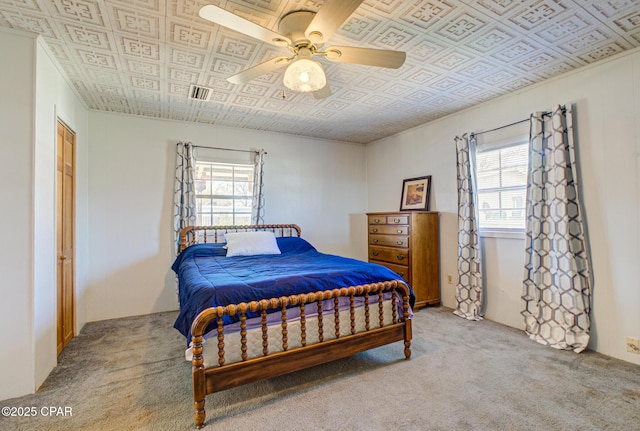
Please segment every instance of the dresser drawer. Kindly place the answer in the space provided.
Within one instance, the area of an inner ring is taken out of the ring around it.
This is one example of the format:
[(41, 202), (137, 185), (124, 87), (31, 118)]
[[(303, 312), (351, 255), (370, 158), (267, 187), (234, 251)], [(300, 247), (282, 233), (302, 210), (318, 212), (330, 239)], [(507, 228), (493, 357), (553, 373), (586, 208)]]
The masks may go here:
[(390, 263), (381, 261), (376, 261), (372, 260), (371, 262), (384, 266), (398, 274), (401, 278), (407, 282), (410, 280), (409, 267)]
[(379, 245), (395, 247), (403, 247), (405, 248), (409, 246), (409, 237), (406, 235), (386, 235), (370, 234), (369, 237), (369, 243), (373, 245)]
[(405, 224), (405, 225), (409, 223), (409, 215), (391, 215), (387, 216), (383, 215), (368, 215), (368, 222), (370, 225), (385, 224), (392, 224), (390, 225), (399, 224)]
[(388, 225), (369, 225), (369, 234), (375, 234), (398, 235), (409, 235), (409, 225), (400, 225), (396, 226)]
[(368, 222), (370, 225), (381, 224), (386, 224), (387, 217), (385, 216), (377, 216), (379, 215), (371, 216), (372, 215), (368, 216)]
[(405, 215), (394, 215), (390, 216), (387, 216), (387, 224), (396, 225), (405, 225), (409, 223), (409, 216)]
[(404, 249), (380, 246), (370, 245), (369, 250), (368, 256), (369, 260), (378, 260), (391, 263), (398, 264), (404, 264), (408, 265), (409, 261), (408, 259), (409, 251), (408, 249)]

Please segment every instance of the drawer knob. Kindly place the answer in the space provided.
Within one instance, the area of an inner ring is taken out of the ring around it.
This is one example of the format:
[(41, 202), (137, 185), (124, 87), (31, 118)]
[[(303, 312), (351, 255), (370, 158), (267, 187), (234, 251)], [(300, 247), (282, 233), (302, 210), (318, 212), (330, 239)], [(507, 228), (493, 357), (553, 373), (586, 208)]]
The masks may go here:
[(374, 223), (380, 223), (380, 219), (376, 218), (375, 220), (374, 218)]
[(405, 273), (404, 272), (400, 272), (398, 273), (403, 279), (405, 277)]
[(379, 252), (377, 251), (373, 251), (372, 254), (374, 256), (378, 256), (379, 254)]
[(377, 233), (378, 231), (378, 229), (377, 228), (373, 228), (372, 231), (373, 233)]
[(396, 223), (400, 223), (400, 219), (398, 218), (396, 218), (392, 220), (394, 221), (392, 222)]
[(373, 239), (373, 241), (372, 242), (377, 244), (379, 241), (378, 239)]
[(402, 229), (398, 229), (397, 232), (399, 234), (403, 233), (403, 230)]
[(399, 240), (398, 242), (397, 240), (397, 245), (403, 245), (404, 242)]
[(402, 255), (398, 254), (397, 256), (396, 254), (396, 258), (399, 260), (403, 260), (404, 259), (404, 255)]

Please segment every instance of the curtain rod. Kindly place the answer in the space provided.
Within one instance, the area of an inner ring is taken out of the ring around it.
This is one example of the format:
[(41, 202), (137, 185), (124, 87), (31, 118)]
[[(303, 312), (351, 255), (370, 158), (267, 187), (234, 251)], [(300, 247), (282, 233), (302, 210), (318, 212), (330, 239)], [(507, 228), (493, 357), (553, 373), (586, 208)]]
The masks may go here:
[(520, 120), (513, 123), (502, 126), (484, 131), (478, 132), (473, 132), (471, 133), (471, 137), (477, 136), (482, 134), (491, 132), (499, 130), (526, 122), (530, 120), (530, 118)]
[[(484, 131), (478, 132), (473, 132), (471, 133), (471, 137), (477, 136), (482, 134), (491, 132), (499, 130), (516, 125), (529, 121), (530, 121), (530, 117), (525, 119), (514, 122), (513, 123), (502, 126)], [(553, 113), (551, 112), (543, 112), (542, 115), (545, 116), (550, 115)]]
[[(192, 143), (192, 147), (197, 148), (202, 148), (218, 150), (229, 151), (243, 152), (252, 153), (259, 153), (259, 151), (255, 150), (249, 150), (233, 149), (229, 148), (213, 147), (198, 145), (193, 145)], [(180, 142), (176, 144), (179, 146)], [(263, 153), (267, 155), (267, 152)]]

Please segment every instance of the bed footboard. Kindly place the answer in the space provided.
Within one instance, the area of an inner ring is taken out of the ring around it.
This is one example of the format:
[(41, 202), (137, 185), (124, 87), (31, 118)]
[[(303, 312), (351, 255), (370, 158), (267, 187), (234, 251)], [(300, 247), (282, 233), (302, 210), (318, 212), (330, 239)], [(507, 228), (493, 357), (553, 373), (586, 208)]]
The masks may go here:
[[(408, 287), (402, 281), (387, 281), (377, 283), (285, 297), (274, 298), (207, 309), (198, 315), (192, 326), (192, 369), (195, 424), (197, 428), (203, 428), (205, 420), (205, 395), (246, 384), (281, 375), (349, 356), (353, 354), (398, 341), (404, 341), (404, 354), (406, 359), (410, 359), (412, 338)], [(242, 361), (227, 364), (225, 357), (225, 336), (222, 318), (226, 315), (239, 317)], [(247, 354), (247, 316), (249, 312), (261, 315), (263, 356), (249, 358)], [(211, 322), (217, 325), (218, 366), (206, 368), (203, 355), (204, 332)], [(276, 309), (281, 311), (281, 327), (278, 342), (282, 344), (282, 351), (270, 354), (267, 321), (267, 311)], [(288, 349), (287, 308), (293, 306), (300, 307), (300, 347)], [(306, 343), (307, 319), (305, 313), (305, 304), (317, 303), (317, 343)], [(333, 300), (335, 305), (333, 314), (333, 325), (323, 326), (322, 312), (322, 301)], [(364, 330), (356, 330), (355, 297), (364, 297)], [(383, 294), (391, 291), (392, 311), (391, 323), (384, 323)], [(339, 297), (349, 297), (349, 322), (342, 322), (338, 305)], [(348, 335), (341, 331), (341, 325), (348, 325)]]

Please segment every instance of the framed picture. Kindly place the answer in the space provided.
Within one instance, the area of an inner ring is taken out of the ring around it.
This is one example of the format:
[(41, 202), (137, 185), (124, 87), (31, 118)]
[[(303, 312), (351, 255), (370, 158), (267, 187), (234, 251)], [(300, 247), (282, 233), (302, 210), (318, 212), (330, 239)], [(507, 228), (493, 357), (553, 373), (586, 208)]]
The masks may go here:
[(424, 210), (429, 211), (431, 176), (428, 176), (406, 179), (403, 182), (400, 210)]

